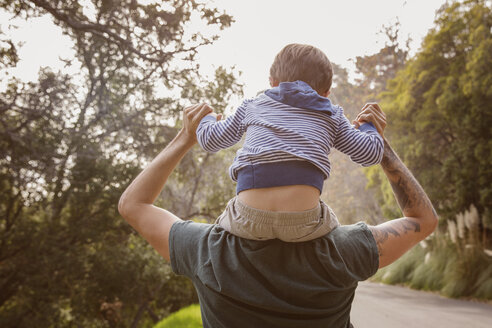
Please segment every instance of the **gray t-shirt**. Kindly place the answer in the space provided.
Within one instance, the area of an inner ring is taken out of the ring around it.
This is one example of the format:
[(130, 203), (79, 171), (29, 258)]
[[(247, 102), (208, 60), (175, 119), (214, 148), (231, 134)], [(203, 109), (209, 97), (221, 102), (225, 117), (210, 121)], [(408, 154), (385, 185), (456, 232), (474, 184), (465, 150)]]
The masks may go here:
[(170, 253), (172, 269), (176, 274), (185, 275), (191, 279), (197, 291), (201, 308), (203, 324), (205, 328), (280, 327), (318, 327), (345, 328), (350, 327), (350, 311), (357, 283), (370, 277), (377, 271), (379, 263), (377, 245), (367, 225), (361, 222), (353, 225), (340, 226), (323, 237), (311, 241), (296, 243), (287, 243), (279, 240), (257, 241), (244, 239), (234, 236), (217, 225), (198, 223), (190, 221), (179, 221), (173, 224), (170, 234)]

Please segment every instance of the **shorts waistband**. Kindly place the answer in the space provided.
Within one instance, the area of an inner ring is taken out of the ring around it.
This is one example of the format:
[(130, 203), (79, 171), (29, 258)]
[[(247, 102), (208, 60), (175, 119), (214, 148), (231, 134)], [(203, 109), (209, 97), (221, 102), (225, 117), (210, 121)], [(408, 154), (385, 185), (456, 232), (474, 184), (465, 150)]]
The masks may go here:
[(313, 164), (304, 160), (293, 160), (270, 163), (254, 164), (248, 165), (240, 169), (237, 173), (237, 178), (236, 195), (244, 190), (251, 189), (293, 185), (309, 185), (318, 189), (322, 193), (325, 176), (322, 171)]
[(303, 211), (292, 212), (288, 211), (268, 211), (255, 208), (249, 206), (240, 201), (237, 196), (233, 198), (234, 206), (241, 216), (248, 220), (267, 225), (285, 226), (296, 225), (307, 223), (311, 223), (314, 221), (319, 220), (321, 213), (321, 201), (315, 208)]

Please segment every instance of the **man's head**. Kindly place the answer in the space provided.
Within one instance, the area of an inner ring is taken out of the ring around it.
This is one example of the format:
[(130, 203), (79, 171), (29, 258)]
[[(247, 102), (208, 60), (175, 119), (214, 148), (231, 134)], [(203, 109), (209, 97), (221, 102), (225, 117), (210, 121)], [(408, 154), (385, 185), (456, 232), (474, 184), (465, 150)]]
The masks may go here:
[(290, 82), (300, 80), (309, 84), (315, 91), (322, 96), (328, 96), (331, 87), (333, 71), (332, 66), (326, 55), (322, 51), (315, 47), (309, 45), (297, 44), (289, 44), (282, 49), (277, 55), (270, 69), (270, 82), (272, 86), (276, 86), (281, 82)]

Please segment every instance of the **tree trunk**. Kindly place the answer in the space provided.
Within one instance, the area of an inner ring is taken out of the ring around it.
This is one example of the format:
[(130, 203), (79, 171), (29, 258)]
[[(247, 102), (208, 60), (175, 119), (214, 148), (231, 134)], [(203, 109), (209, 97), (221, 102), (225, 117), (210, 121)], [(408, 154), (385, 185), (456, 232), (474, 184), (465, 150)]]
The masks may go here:
[(144, 302), (144, 303), (140, 305), (136, 314), (132, 322), (131, 327), (132, 328), (136, 328), (138, 327), (138, 323), (140, 320), (143, 314), (147, 307), (147, 302)]

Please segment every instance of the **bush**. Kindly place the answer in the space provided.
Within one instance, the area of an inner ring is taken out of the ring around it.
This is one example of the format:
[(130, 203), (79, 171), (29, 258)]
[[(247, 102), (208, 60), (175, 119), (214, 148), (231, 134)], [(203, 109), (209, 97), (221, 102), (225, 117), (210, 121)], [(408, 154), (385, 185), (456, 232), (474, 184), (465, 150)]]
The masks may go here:
[(178, 311), (172, 314), (158, 323), (154, 328), (203, 328), (201, 317), (200, 307), (198, 304), (194, 304)]
[(486, 300), (492, 300), (492, 258), (486, 254), (478, 242), (473, 242), (469, 239), (453, 241), (448, 234), (440, 233), (434, 235), (429, 239), (416, 246), (394, 263), (378, 271), (370, 280), (391, 284), (403, 284), (415, 289), (435, 291), (449, 297), (468, 297)]

